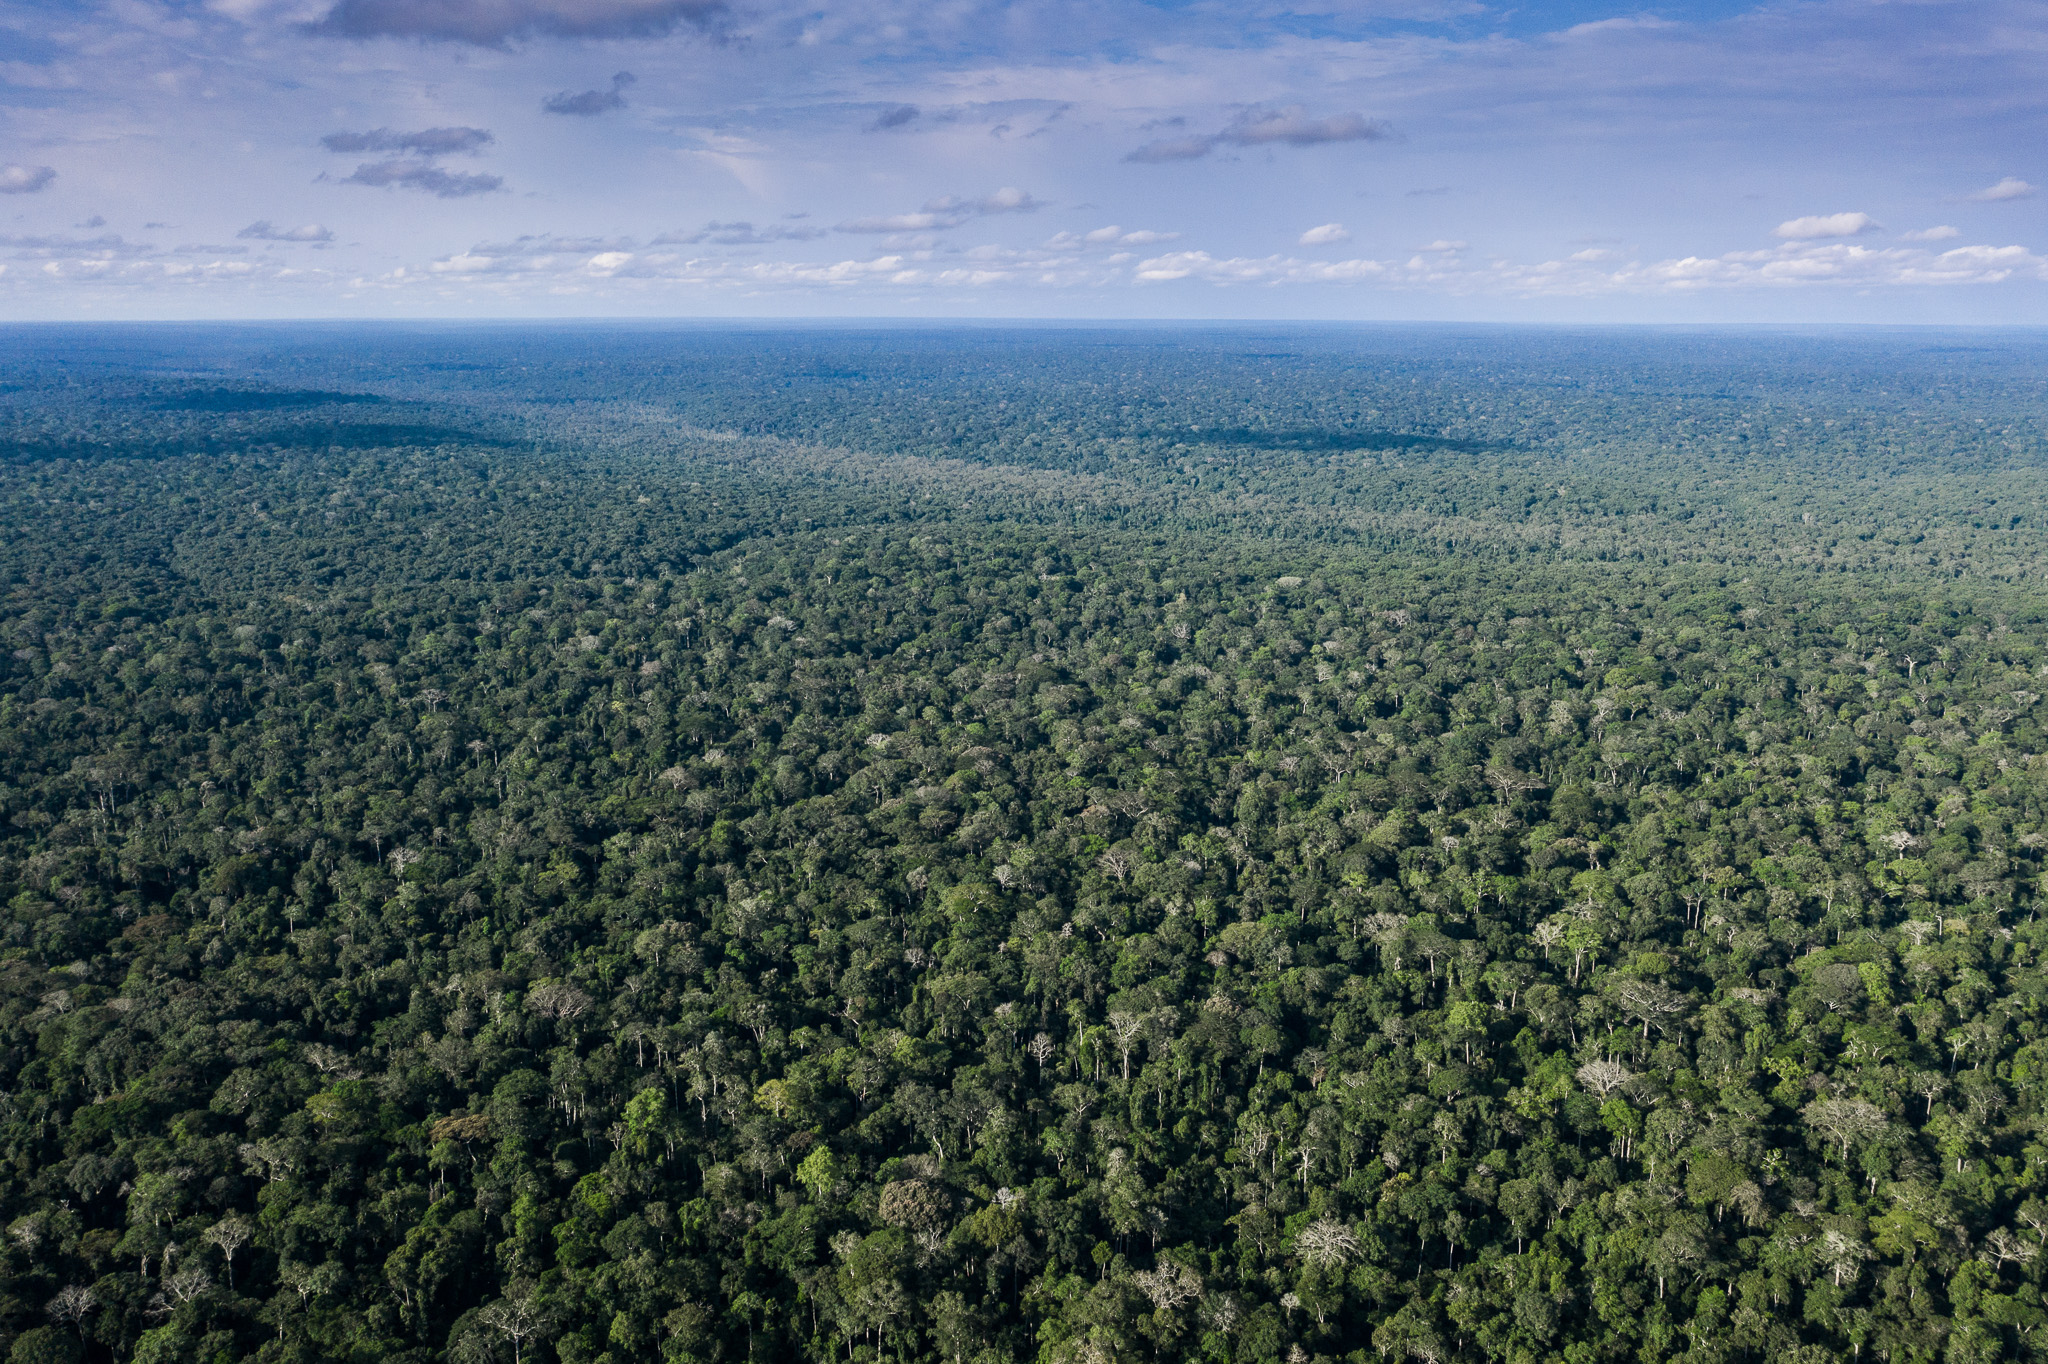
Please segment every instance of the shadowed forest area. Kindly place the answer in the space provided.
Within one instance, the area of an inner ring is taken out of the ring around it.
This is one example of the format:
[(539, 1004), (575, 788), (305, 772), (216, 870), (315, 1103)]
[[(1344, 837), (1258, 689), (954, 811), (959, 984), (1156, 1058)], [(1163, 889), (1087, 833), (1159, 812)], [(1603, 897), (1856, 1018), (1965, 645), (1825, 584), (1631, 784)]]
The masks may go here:
[(2048, 1355), (2048, 986), (2039, 881), (2048, 846), (2048, 339), (2031, 332), (329, 326), (0, 329), (0, 1345), (12, 1361), (1008, 1364), (1992, 1360)]

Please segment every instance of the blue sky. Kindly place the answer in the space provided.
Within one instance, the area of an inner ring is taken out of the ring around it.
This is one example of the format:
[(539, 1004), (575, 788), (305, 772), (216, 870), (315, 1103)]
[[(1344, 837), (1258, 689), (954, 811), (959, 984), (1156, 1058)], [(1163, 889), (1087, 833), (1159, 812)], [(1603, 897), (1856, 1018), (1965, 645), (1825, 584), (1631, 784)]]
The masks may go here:
[(0, 318), (436, 316), (992, 316), (2013, 323), (2048, 322), (2046, 4), (1985, 0), (1488, 4), (1485, 0), (851, 0), (112, 0), (95, 3), (0, 3)]

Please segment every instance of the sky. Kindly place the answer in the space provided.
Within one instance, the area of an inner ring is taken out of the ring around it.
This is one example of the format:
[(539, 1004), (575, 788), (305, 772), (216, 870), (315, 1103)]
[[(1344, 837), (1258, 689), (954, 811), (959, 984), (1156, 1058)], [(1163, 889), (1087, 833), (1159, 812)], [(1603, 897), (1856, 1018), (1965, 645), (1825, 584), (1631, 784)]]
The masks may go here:
[(2048, 0), (1944, 0), (1531, 0), (170, 0), (0, 0), (0, 319), (600, 317), (1227, 318), (1564, 322), (2040, 324), (2048, 314)]

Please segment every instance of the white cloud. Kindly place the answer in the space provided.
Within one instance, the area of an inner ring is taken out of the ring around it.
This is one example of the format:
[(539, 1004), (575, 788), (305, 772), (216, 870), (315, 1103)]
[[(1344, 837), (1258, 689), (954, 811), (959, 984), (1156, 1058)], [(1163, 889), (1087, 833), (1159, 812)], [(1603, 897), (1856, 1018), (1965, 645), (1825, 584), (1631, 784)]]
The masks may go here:
[(1240, 116), (1221, 135), (1224, 140), (1241, 145), (1283, 144), (1305, 146), (1336, 142), (1378, 140), (1390, 136), (1386, 126), (1355, 112), (1320, 118), (1308, 118), (1298, 105), (1282, 109), (1246, 113)]
[(258, 220), (236, 234), (239, 239), (248, 239), (300, 243), (327, 243), (333, 240), (334, 234), (332, 230), (320, 224), (307, 224), (292, 228), (278, 228), (268, 220)]
[(389, 288), (465, 283), (474, 288), (511, 294), (535, 285), (553, 292), (633, 291), (667, 286), (836, 291), (857, 286), (909, 289), (985, 288), (999, 285), (1049, 287), (1105, 286), (1128, 282), (1128, 275), (1112, 261), (1087, 263), (1041, 251), (984, 245), (967, 252), (893, 251), (862, 260), (812, 261), (754, 261), (692, 255), (628, 241), (535, 236), (509, 242), (481, 244), (418, 268), (401, 268), (381, 278), (379, 286)]
[(1058, 231), (1044, 242), (1044, 250), (1051, 252), (1080, 252), (1092, 246), (1156, 246), (1161, 242), (1173, 242), (1181, 237), (1179, 231), (1152, 231), (1147, 227), (1140, 227), (1135, 231), (1126, 231), (1113, 223), (1107, 227), (1097, 227), (1092, 231)]
[(102, 261), (148, 257), (158, 253), (150, 244), (129, 242), (114, 233), (85, 238), (38, 235), (0, 235), (0, 247), (15, 250), (22, 259), (58, 259), (67, 258)]
[(974, 212), (985, 215), (992, 214), (1035, 211), (1043, 205), (1025, 191), (1015, 187), (1003, 187), (968, 205)]
[(1131, 162), (1150, 164), (1199, 159), (1207, 156), (1219, 145), (1220, 139), (1213, 135), (1189, 135), (1148, 142), (1130, 152), (1124, 159)]
[(1563, 30), (1560, 36), (1566, 38), (1583, 38), (1609, 33), (1678, 28), (1674, 22), (1651, 15), (1636, 16), (1622, 16), (1577, 24)]
[(504, 183), (500, 176), (481, 173), (448, 172), (426, 159), (391, 159), (382, 162), (359, 164), (349, 176), (341, 177), (338, 183), (362, 185), (379, 188), (404, 188), (420, 190), (444, 199), (465, 197), (499, 191)]
[(1869, 214), (1860, 212), (1842, 212), (1834, 214), (1805, 216), (1783, 222), (1773, 230), (1773, 236), (1794, 240), (1851, 237), (1879, 230), (1880, 226)]
[(718, 32), (729, 16), (723, 0), (339, 0), (313, 30), (335, 36), (360, 39), (384, 37), (415, 38), (502, 47), (511, 39), (534, 35), (574, 38), (642, 38), (662, 35), (679, 26), (707, 32)]
[(422, 157), (456, 154), (475, 154), (496, 140), (488, 129), (465, 126), (442, 126), (407, 132), (382, 127), (365, 132), (336, 132), (320, 138), (321, 145), (330, 151), (340, 153), (384, 152), (409, 153)]
[[(1877, 291), (2048, 282), (2048, 259), (2022, 246), (1881, 244), (1835, 239), (1788, 239), (1761, 249), (1641, 260), (1601, 245), (1535, 263), (1459, 254), (1448, 240), (1403, 259), (1316, 259), (1286, 253), (1244, 258), (1195, 249), (1143, 252), (1129, 249), (1170, 240), (1176, 235), (1111, 226), (1059, 234), (1039, 246), (1020, 248), (988, 242), (957, 250), (933, 235), (850, 259), (798, 259), (810, 247), (793, 238), (749, 233), (748, 242), (786, 247), (786, 259), (696, 254), (694, 236), (716, 245), (724, 239), (710, 233), (648, 237), (542, 234), (486, 243), (356, 281), (350, 288), (399, 293), (433, 289), (440, 300), (533, 300), (570, 295), (599, 300), (661, 300), (674, 290), (710, 290), (737, 300), (773, 293), (847, 294), (864, 299), (938, 300), (963, 290), (1084, 291), (1097, 298), (1141, 296), (1155, 289), (1254, 288), (1278, 290), (1347, 285), (1382, 293), (1506, 299), (1664, 298), (1805, 290)], [(0, 236), (0, 253), (23, 264), (5, 277), (9, 294), (28, 287), (140, 290), (174, 281), (179, 289), (329, 288), (347, 277), (340, 272), (280, 268), (275, 257), (233, 260), (237, 247), (158, 248), (112, 236), (22, 236)], [(291, 235), (262, 223), (265, 240), (289, 240)]]
[(1969, 194), (1967, 199), (1977, 202), (2001, 202), (2030, 197), (2035, 193), (2035, 187), (2026, 181), (2008, 176), (1993, 185)]
[(0, 165), (0, 194), (24, 194), (37, 192), (45, 188), (55, 180), (57, 174), (51, 166)]
[(957, 227), (964, 219), (952, 215), (932, 212), (872, 216), (853, 219), (837, 224), (835, 228), (839, 232), (860, 234), (908, 232)]
[[(2048, 260), (2020, 246), (1966, 246), (1938, 253), (1919, 248), (1874, 248), (1846, 243), (1796, 242), (1761, 251), (1727, 253), (1711, 257), (1692, 256), (1647, 264), (1635, 263), (1606, 273), (1571, 276), (1557, 272), (1556, 282), (1562, 292), (1647, 291), (1691, 292), (1716, 288), (1777, 288), (1823, 286), (1864, 288), (1995, 284), (2015, 279), (2048, 280)], [(1534, 274), (1553, 270), (1549, 265), (1534, 267)]]
[(818, 239), (827, 234), (821, 229), (770, 224), (757, 228), (752, 221), (737, 220), (725, 222), (715, 221), (707, 223), (703, 229), (694, 233), (672, 232), (660, 234), (650, 241), (649, 245), (694, 245), (707, 242), (715, 245), (734, 246), (756, 246), (785, 241), (806, 241)]
[[(274, 263), (220, 258), (247, 248), (193, 245), (162, 252), (150, 246), (110, 236), (86, 239), (0, 237), (0, 247), (13, 248), (17, 260), (42, 262), (35, 275), (16, 275), (25, 284), (32, 278), (51, 285), (82, 285), (144, 291), (170, 284), (188, 286), (215, 283), (244, 284), (271, 281), (329, 284), (335, 279), (331, 272), (284, 267)], [(170, 257), (213, 256), (211, 260), (165, 259)]]
[(1929, 242), (1951, 240), (1960, 236), (1959, 230), (1952, 226), (1941, 225), (1900, 234), (1900, 240), (1916, 242)]
[(1448, 253), (1463, 250), (1468, 246), (1468, 242), (1461, 240), (1449, 240), (1439, 239), (1417, 249), (1425, 253)]
[(1445, 255), (1417, 255), (1404, 263), (1361, 259), (1326, 262), (1287, 257), (1217, 258), (1203, 251), (1174, 252), (1138, 262), (1132, 281), (1146, 285), (1191, 280), (1226, 286), (1349, 283), (1464, 295), (1569, 296), (1683, 294), (1710, 290), (1812, 287), (1912, 287), (1995, 284), (2016, 279), (2048, 281), (2048, 259), (2021, 247), (1966, 246), (1939, 253), (1913, 247), (1879, 249), (1847, 243), (1799, 241), (1764, 250), (1630, 263), (1604, 268), (1584, 251), (1571, 258), (1524, 265), (1502, 260), (1468, 267)]
[(1221, 284), (1338, 283), (1397, 278), (1401, 269), (1376, 260), (1356, 259), (1332, 262), (1307, 261), (1281, 256), (1218, 259), (1203, 251), (1182, 251), (1140, 261), (1132, 276), (1137, 282), (1152, 283), (1194, 279)]
[(1348, 240), (1351, 234), (1341, 223), (1331, 222), (1313, 227), (1303, 232), (1298, 240), (1298, 244), (1304, 246), (1317, 246), (1331, 244)]
[(1319, 118), (1308, 117), (1300, 106), (1246, 111), (1220, 132), (1212, 134), (1184, 135), (1146, 143), (1126, 155), (1126, 162), (1151, 163), (1201, 159), (1224, 145), (1251, 146), (1287, 145), (1301, 147), (1344, 142), (1383, 140), (1393, 135), (1385, 124), (1354, 112)]
[(977, 199), (964, 199), (951, 195), (928, 201), (919, 212), (855, 218), (836, 225), (835, 230), (846, 233), (892, 233), (946, 230), (960, 226), (974, 217), (1036, 212), (1045, 205), (1017, 187), (1003, 187)]
[(1062, 251), (1076, 251), (1089, 247), (1151, 245), (1175, 240), (1182, 234), (1142, 229), (1128, 232), (1116, 224), (1081, 233), (1063, 231), (1048, 239), (1045, 245), (1046, 249)]

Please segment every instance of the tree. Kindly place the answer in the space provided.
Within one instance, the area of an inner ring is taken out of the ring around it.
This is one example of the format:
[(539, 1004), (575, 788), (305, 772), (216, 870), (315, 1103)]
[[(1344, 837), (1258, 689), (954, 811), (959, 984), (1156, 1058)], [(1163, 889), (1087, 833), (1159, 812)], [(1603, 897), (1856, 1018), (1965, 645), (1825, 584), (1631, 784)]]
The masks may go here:
[(98, 1300), (91, 1288), (79, 1285), (66, 1285), (47, 1303), (46, 1310), (52, 1319), (82, 1334), (82, 1323), (98, 1305)]
[(1152, 1303), (1156, 1312), (1166, 1313), (1199, 1299), (1203, 1293), (1202, 1278), (1184, 1265), (1169, 1261), (1150, 1271), (1141, 1271), (1133, 1275), (1133, 1282)]
[(933, 1231), (942, 1225), (950, 1209), (950, 1201), (944, 1191), (924, 1180), (913, 1179), (893, 1182), (883, 1187), (878, 1210), (880, 1218), (888, 1224), (918, 1231)]
[(841, 1167), (829, 1148), (821, 1145), (810, 1151), (799, 1164), (795, 1173), (795, 1178), (811, 1192), (814, 1202), (823, 1203), (843, 1177)]
[(1651, 1259), (1657, 1270), (1659, 1299), (1665, 1296), (1667, 1277), (1692, 1271), (1707, 1259), (1707, 1248), (1699, 1227), (1684, 1224), (1669, 1227), (1658, 1236), (1652, 1249)]
[(1340, 1268), (1361, 1252), (1361, 1246), (1354, 1234), (1342, 1223), (1330, 1218), (1322, 1218), (1304, 1228), (1296, 1237), (1296, 1250), (1305, 1264), (1313, 1268), (1326, 1269)]
[(1999, 1270), (2009, 1261), (2025, 1266), (2032, 1263), (2039, 1256), (2041, 1248), (2038, 1244), (2029, 1243), (2006, 1228), (1994, 1228), (1986, 1236), (1980, 1254)]
[(1643, 1039), (1647, 1041), (1651, 1025), (1656, 1024), (1661, 1030), (1665, 1020), (1688, 1010), (1691, 1004), (1685, 997), (1654, 980), (1636, 977), (1616, 977), (1609, 991), (1624, 1018), (1636, 1019), (1641, 1025)]
[(1869, 1247), (1849, 1233), (1841, 1229), (1831, 1228), (1823, 1233), (1819, 1248), (1820, 1260), (1830, 1268), (1835, 1286), (1841, 1286), (1846, 1278), (1854, 1280), (1863, 1262), (1873, 1258), (1873, 1253)]
[(1851, 1144), (1868, 1140), (1883, 1131), (1887, 1124), (1882, 1112), (1864, 1100), (1831, 1098), (1814, 1101), (1800, 1111), (1809, 1127), (1819, 1132), (1829, 1141), (1839, 1145), (1841, 1158), (1846, 1162)]
[(1602, 1059), (1589, 1062), (1579, 1067), (1575, 1074), (1581, 1085), (1600, 1099), (1604, 1101), (1614, 1092), (1636, 1078), (1627, 1068), (1611, 1060)]
[(1125, 1012), (1111, 1012), (1108, 1016), (1109, 1025), (1115, 1037), (1120, 1054), (1122, 1067), (1122, 1079), (1127, 1083), (1130, 1077), (1130, 1054), (1142, 1032), (1144, 1021), (1143, 1017)]
[(254, 1225), (248, 1219), (238, 1216), (232, 1216), (214, 1224), (203, 1233), (204, 1239), (221, 1250), (227, 1266), (230, 1289), (233, 1283), (233, 1261), (238, 1250), (249, 1242), (255, 1230)]
[(487, 1328), (511, 1343), (514, 1353), (514, 1364), (520, 1364), (527, 1341), (545, 1336), (549, 1319), (534, 1293), (530, 1291), (515, 1298), (502, 1298), (489, 1303), (479, 1311), (478, 1319)]

